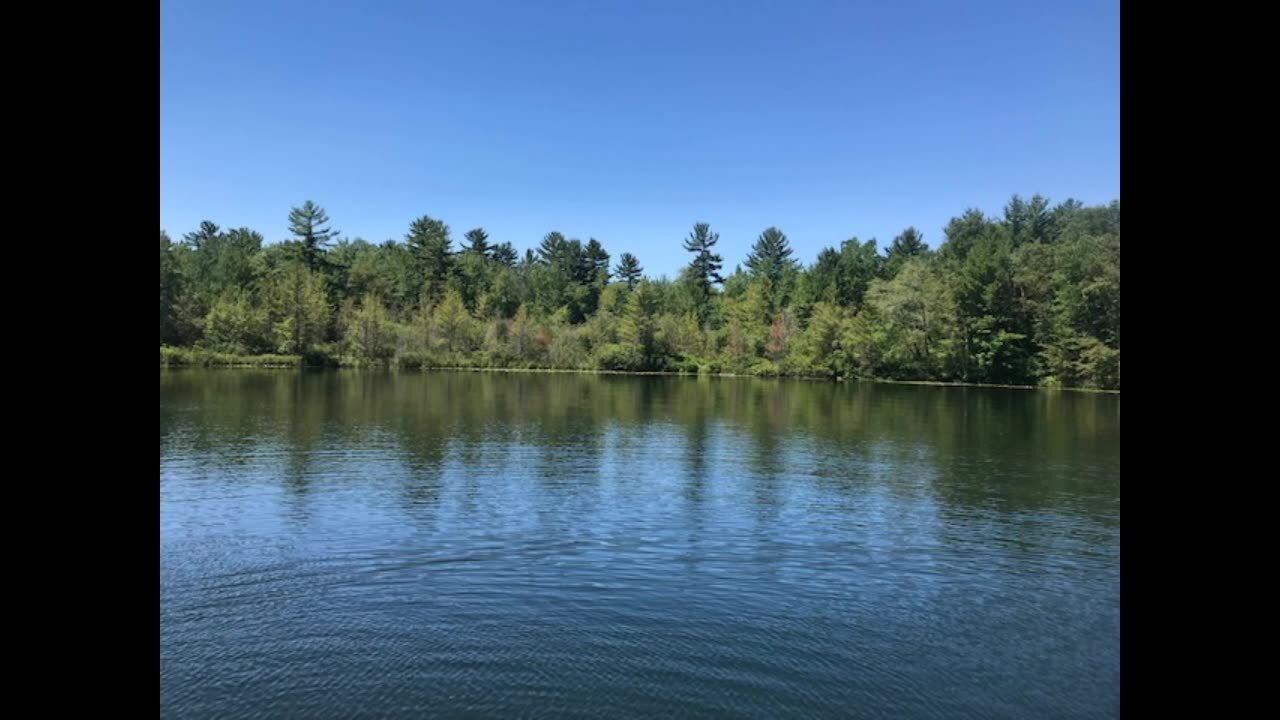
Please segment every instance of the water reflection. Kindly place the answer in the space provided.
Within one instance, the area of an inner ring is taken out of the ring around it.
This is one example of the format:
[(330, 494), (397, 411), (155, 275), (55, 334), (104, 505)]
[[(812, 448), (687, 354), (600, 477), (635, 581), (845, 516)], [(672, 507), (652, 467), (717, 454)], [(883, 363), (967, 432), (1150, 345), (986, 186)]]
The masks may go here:
[(162, 713), (323, 715), (315, 684), (328, 681), (350, 704), (410, 716), (428, 706), (450, 715), (511, 716), (539, 707), (549, 716), (704, 714), (765, 717), (802, 714), (841, 717), (854, 707), (901, 717), (1107, 717), (1118, 694), (1119, 550), (1119, 397), (1110, 395), (799, 381), (488, 373), (387, 373), (182, 370), (161, 372), (160, 488)]

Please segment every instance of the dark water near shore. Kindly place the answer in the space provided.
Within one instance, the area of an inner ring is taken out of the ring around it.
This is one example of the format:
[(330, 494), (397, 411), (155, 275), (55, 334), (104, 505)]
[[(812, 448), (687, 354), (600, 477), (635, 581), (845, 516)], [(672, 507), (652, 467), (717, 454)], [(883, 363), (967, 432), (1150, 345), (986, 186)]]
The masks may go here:
[(190, 371), (160, 372), (160, 704), (162, 717), (545, 717), (1114, 718), (1120, 714), (1120, 398), (1114, 395), (874, 384), (545, 374)]

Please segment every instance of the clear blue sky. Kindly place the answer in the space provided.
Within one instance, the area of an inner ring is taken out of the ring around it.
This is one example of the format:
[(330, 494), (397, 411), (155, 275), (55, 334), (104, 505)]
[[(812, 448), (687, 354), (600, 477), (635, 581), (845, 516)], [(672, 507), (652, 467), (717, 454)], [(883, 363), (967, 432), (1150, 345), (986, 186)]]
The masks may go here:
[(907, 225), (915, 225), (936, 248), (947, 220), (970, 206), (997, 214), (1013, 192), (1100, 203), (1119, 197), (1119, 1), (817, 2), (798, 0), (629, 0), (281, 2), (162, 0), (160, 16), (160, 226), (176, 239), (205, 220), (259, 230), (271, 243), (287, 236), (287, 211), (309, 197), (324, 206), (343, 235), (371, 240), (402, 239), (411, 220), (426, 213), (450, 224), (455, 240), (477, 224), (523, 251), (551, 230), (601, 241), (612, 255), (633, 251), (651, 275), (674, 275), (688, 257), (679, 244), (695, 221), (711, 222), (728, 269), (741, 262), (758, 233), (771, 224), (784, 229), (802, 261), (849, 237), (878, 238), (881, 249)]

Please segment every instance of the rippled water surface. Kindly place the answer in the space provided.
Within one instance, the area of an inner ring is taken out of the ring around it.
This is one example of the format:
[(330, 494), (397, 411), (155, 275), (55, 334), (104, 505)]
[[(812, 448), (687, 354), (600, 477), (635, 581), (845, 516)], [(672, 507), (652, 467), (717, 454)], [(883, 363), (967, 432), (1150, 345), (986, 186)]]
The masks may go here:
[(1120, 592), (1120, 399), (1110, 395), (889, 385), (541, 374), (162, 371), (160, 381), (160, 707), (163, 718), (529, 717), (1113, 718), (1119, 716)]

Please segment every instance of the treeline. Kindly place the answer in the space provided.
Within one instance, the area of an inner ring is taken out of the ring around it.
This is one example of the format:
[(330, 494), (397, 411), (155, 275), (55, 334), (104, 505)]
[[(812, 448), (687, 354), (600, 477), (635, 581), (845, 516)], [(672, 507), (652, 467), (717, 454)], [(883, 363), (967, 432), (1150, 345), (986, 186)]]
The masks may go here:
[(1052, 207), (1041, 195), (1025, 200), (1015, 195), (996, 219), (972, 209), (949, 221), (941, 247), (932, 251), (913, 227), (901, 232), (881, 255), (874, 240), (850, 239), (822, 250), (807, 267), (796, 260), (785, 233), (772, 227), (761, 232), (745, 262), (724, 276), (724, 259), (714, 250), (720, 237), (705, 223), (695, 224), (682, 245), (692, 258), (676, 280), (645, 278), (639, 259), (626, 251), (614, 259), (594, 237), (584, 243), (552, 231), (522, 257), (509, 242), (493, 243), (481, 227), (466, 232), (457, 247), (445, 222), (424, 215), (411, 223), (403, 243), (340, 239), (323, 209), (309, 201), (289, 213), (291, 239), (269, 245), (250, 228), (225, 230), (208, 221), (176, 243), (160, 232), (160, 337), (162, 362), (185, 364), (207, 357), (271, 356), (269, 365), (299, 355), (309, 364), (584, 369), (802, 375), (1118, 388), (1120, 384), (1120, 205), (1088, 206), (1069, 200)]

